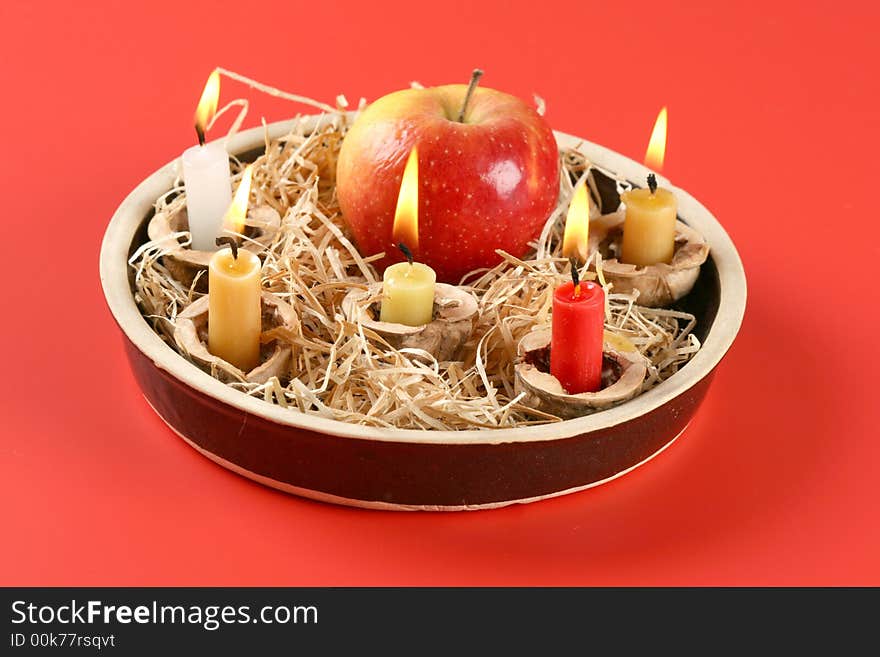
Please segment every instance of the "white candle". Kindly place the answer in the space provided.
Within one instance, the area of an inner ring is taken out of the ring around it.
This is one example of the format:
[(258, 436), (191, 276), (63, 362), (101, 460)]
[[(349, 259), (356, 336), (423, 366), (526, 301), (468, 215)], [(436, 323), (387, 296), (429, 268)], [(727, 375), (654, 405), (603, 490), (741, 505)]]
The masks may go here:
[(216, 251), (215, 239), (222, 235), (224, 215), (232, 200), (229, 164), (227, 153), (221, 142), (213, 142), (203, 145), (197, 145), (187, 149), (182, 155), (183, 174), (186, 193), (189, 230), (192, 236), (192, 248), (197, 250)]
[(208, 78), (195, 113), (195, 125), (200, 144), (187, 149), (182, 156), (183, 175), (187, 201), (188, 224), (192, 239), (191, 247), (196, 250), (216, 251), (215, 239), (221, 235), (223, 228), (223, 217), (232, 200), (228, 155), (221, 142), (205, 144), (205, 130), (216, 112), (219, 95), (219, 73), (215, 70)]

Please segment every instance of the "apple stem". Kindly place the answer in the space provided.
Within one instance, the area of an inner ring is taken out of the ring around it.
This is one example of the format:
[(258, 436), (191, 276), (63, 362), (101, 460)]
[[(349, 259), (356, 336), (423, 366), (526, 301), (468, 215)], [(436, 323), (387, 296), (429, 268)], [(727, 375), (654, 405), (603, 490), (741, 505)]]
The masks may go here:
[(459, 122), (464, 122), (464, 117), (471, 97), (478, 84), (480, 78), (484, 72), (479, 69), (473, 69), (472, 76), (457, 120)]

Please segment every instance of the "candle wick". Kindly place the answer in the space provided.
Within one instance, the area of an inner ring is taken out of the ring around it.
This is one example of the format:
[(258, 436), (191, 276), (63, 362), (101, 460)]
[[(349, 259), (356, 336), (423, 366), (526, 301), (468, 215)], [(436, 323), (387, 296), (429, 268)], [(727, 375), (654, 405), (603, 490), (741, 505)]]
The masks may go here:
[(461, 108), (456, 122), (463, 123), (464, 121), (464, 117), (471, 97), (478, 84), (479, 80), (484, 72), (479, 69), (473, 69), (472, 76)]
[(200, 146), (204, 146), (206, 142), (204, 129), (196, 122), (195, 126)]
[(571, 264), (571, 274), (573, 285), (574, 297), (580, 297), (580, 284), (579, 273), (576, 260), (573, 256), (570, 260)]
[(414, 260), (413, 255), (409, 248), (402, 242), (397, 244), (397, 248), (401, 250), (405, 256), (409, 264), (412, 265)]
[(237, 261), (238, 253), (238, 244), (236, 240), (232, 237), (224, 236), (216, 237), (215, 244), (219, 247), (223, 246), (224, 244), (229, 246), (232, 252), (233, 259)]
[(656, 192), (657, 188), (657, 182), (655, 174), (650, 173), (647, 178), (647, 182), (652, 196)]

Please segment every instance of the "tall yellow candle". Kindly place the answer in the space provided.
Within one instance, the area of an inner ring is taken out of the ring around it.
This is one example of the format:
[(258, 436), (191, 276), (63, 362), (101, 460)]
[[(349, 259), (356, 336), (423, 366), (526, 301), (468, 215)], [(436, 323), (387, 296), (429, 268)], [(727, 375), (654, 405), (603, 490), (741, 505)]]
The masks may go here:
[(626, 210), (621, 251), (621, 258), (623, 262), (639, 266), (645, 266), (661, 263), (670, 263), (674, 253), (677, 207), (675, 196), (668, 190), (656, 187), (656, 178), (652, 173), (649, 177), (649, 188), (632, 190), (624, 193), (621, 197), (626, 206)]
[(383, 280), (383, 291), (380, 314), (380, 321), (419, 327), (432, 321), (436, 275), (433, 269), (425, 264), (414, 262), (411, 249), (418, 249), (418, 158), (415, 146), (410, 153), (404, 171), (397, 203), (393, 228), (393, 239), (407, 256), (408, 262), (394, 264), (385, 269)]
[[(226, 242), (229, 246), (214, 253), (209, 263), (208, 350), (246, 373), (260, 363), (261, 307), (261, 262), (257, 255), (249, 251), (238, 249), (234, 237), (222, 237), (217, 239), (218, 245)], [(241, 232), (247, 211), (251, 177), (251, 167), (247, 166), (238, 189), (224, 219), (226, 230), (232, 232)]]
[(261, 308), (260, 288), (261, 278), (261, 263), (257, 255), (249, 251), (223, 247), (213, 255), (209, 264), (209, 290), (208, 347), (210, 352), (235, 366), (244, 372), (248, 372), (260, 363)]

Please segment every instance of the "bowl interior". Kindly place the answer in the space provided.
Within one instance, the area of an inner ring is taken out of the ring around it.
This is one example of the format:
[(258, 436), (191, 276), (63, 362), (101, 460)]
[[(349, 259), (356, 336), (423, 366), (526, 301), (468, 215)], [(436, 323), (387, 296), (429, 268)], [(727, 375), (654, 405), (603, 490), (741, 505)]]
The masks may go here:
[[(701, 232), (710, 244), (711, 250), (692, 292), (676, 303), (675, 308), (692, 314), (698, 319), (694, 332), (703, 346), (690, 362), (670, 378), (645, 393), (616, 407), (581, 418), (551, 424), (513, 429), (449, 431), (387, 430), (318, 417), (279, 407), (226, 386), (192, 364), (163, 342), (139, 312), (132, 297), (134, 271), (127, 264), (128, 259), (147, 239), (147, 225), (153, 214), (153, 203), (160, 194), (168, 191), (173, 180), (174, 161), (152, 175), (130, 194), (111, 220), (101, 249), (101, 276), (110, 309), (126, 336), (160, 367), (190, 385), (235, 407), (293, 427), (300, 426), (330, 434), (381, 440), (410, 442), (493, 443), (555, 439), (578, 435), (600, 428), (614, 425), (654, 409), (685, 391), (712, 371), (732, 343), (742, 319), (746, 295), (745, 275), (734, 245), (715, 218), (690, 195), (661, 179), (661, 184), (674, 190), (679, 200), (679, 218)], [(644, 180), (648, 172), (642, 165), (602, 147), (562, 133), (556, 133), (560, 147), (577, 146), (592, 162), (622, 178), (632, 181)], [(265, 133), (261, 127), (238, 134), (227, 147), (243, 161), (251, 161), (262, 154)], [(619, 202), (614, 179), (599, 173), (596, 180), (605, 208), (615, 208)], [(290, 121), (269, 125), (271, 137), (283, 136), (289, 129)]]

